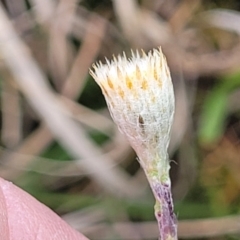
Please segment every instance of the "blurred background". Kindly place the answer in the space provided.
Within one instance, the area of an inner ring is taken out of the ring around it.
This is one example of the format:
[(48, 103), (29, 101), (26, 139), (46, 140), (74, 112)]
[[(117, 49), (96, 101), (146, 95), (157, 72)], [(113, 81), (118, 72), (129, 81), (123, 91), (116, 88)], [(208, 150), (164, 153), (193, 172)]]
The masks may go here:
[(111, 120), (101, 90), (87, 72), (94, 62), (120, 54), (124, 51), (129, 57), (130, 49), (143, 49), (147, 51), (160, 46), (167, 57), (175, 89), (176, 103), (175, 121), (172, 130), (172, 138), (169, 149), (171, 164), (171, 173), (175, 210), (179, 220), (179, 239), (188, 239), (231, 240), (240, 238), (240, 59), (240, 1), (232, 0), (104, 0), (2, 0), (0, 6), (0, 95), (1, 99), (0, 114), (1, 119), (0, 176), (13, 182), (27, 191), (56, 212), (71, 225), (93, 240), (143, 240), (158, 239), (158, 230), (153, 211), (154, 199), (146, 179), (133, 151)]

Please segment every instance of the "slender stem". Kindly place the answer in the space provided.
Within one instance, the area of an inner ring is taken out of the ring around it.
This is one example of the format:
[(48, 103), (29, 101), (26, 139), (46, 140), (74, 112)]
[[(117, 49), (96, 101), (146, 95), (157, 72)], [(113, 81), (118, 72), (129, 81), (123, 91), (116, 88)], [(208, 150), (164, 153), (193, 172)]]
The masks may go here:
[[(177, 234), (177, 219), (175, 214), (174, 213), (174, 209), (171, 190), (171, 183), (169, 177), (169, 175), (165, 172), (164, 176), (166, 177), (161, 182), (161, 178), (155, 176), (150, 173), (154, 170), (150, 171), (146, 171), (147, 177), (154, 195), (156, 200), (155, 209), (155, 216), (157, 220), (160, 233), (159, 240), (176, 240), (178, 239)], [(159, 175), (159, 170), (158, 173)]]
[(157, 220), (159, 228), (160, 234), (160, 240), (177, 240), (177, 220), (173, 210), (174, 209), (173, 204), (171, 191), (171, 187), (170, 185), (159, 182), (151, 184), (156, 199), (155, 210), (155, 216)]

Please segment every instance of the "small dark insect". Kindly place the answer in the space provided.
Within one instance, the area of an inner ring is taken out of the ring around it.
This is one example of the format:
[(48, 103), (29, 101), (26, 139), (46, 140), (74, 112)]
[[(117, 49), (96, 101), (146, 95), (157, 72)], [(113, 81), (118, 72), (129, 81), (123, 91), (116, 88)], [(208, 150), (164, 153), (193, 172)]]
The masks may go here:
[(139, 114), (138, 121), (139, 125), (143, 132), (144, 132), (144, 121), (142, 116), (140, 115)]
[(138, 121), (140, 125), (143, 125), (144, 123), (144, 121), (141, 115), (139, 115)]

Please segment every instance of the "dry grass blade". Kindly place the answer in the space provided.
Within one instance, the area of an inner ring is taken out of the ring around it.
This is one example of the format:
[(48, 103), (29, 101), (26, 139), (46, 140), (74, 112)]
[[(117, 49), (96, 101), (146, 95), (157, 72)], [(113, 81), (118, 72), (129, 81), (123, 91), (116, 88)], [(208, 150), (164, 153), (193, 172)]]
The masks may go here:
[(35, 14), (39, 23), (43, 25), (47, 28), (48, 28), (48, 25), (54, 15), (54, 12), (56, 7), (54, 1), (50, 0), (29, 0), (32, 5), (33, 5), (33, 9), (35, 10)]
[(167, 23), (159, 18), (154, 12), (149, 11), (142, 9), (140, 9), (134, 1), (128, 1), (114, 0), (113, 2), (115, 11), (124, 33), (128, 39), (133, 45), (137, 47), (148, 48), (154, 46), (162, 46), (171, 40), (171, 35), (170, 30)]
[(201, 2), (200, 0), (190, 1), (192, 0), (185, 0), (181, 2), (178, 7), (169, 21), (169, 23), (174, 31), (177, 32), (182, 30), (188, 23), (190, 18), (193, 16), (194, 12), (199, 6)]
[[(14, 151), (6, 150), (0, 148), (2, 166), (7, 167), (0, 169), (0, 174), (3, 178), (14, 180), (12, 179), (17, 178), (22, 171), (32, 171), (51, 176), (66, 177), (87, 175), (91, 175), (98, 170), (93, 168), (90, 172), (83, 171), (84, 167), (84, 163), (81, 159), (69, 161), (61, 161), (40, 157), (37, 154), (47, 147), (48, 143), (52, 141), (52, 137), (47, 128), (44, 126), (34, 132), (30, 137), (26, 139), (20, 147)], [(108, 167), (110, 167), (109, 169), (105, 169), (106, 172), (110, 171), (117, 166), (118, 163), (122, 161), (122, 156), (128, 153), (131, 149), (123, 137), (120, 141), (116, 139), (114, 146), (111, 146), (110, 150), (101, 156), (112, 160)], [(95, 159), (87, 159), (85, 161), (92, 161)], [(6, 169), (12, 169), (8, 171)]]
[[(93, 23), (91, 26), (92, 27), (87, 29), (87, 33), (89, 30), (94, 37), (95, 38), (91, 40), (102, 38), (101, 30), (100, 32), (102, 26), (105, 26), (107, 31), (104, 35), (104, 38), (102, 39), (104, 44), (108, 45), (112, 45), (110, 40), (114, 41), (114, 47), (120, 50), (122, 50), (121, 48), (121, 44), (125, 44), (125, 40), (123, 35), (119, 30), (114, 24), (107, 20), (110, 17), (108, 13), (107, 16), (102, 16), (94, 12), (91, 12), (84, 8), (80, 6), (78, 6), (77, 11), (77, 13), (75, 17), (73, 25), (72, 34), (78, 39), (83, 39), (83, 37), (86, 32), (86, 27), (89, 23), (89, 21), (93, 20), (97, 22), (94, 27)], [(93, 47), (95, 46), (90, 46)]]
[(194, 220), (188, 220), (180, 221), (179, 228), (179, 236), (185, 238), (191, 238), (196, 237), (194, 238), (209, 237), (214, 237), (231, 234), (240, 234), (240, 216), (227, 216), (229, 217), (215, 218), (208, 219)]
[[(29, 168), (28, 166), (33, 163), (34, 158), (32, 156), (37, 155), (47, 148), (48, 146), (52, 141), (52, 135), (49, 130), (45, 125), (42, 125), (29, 136), (16, 148), (15, 148), (14, 152), (10, 151), (3, 151), (1, 155), (1, 163), (5, 168), (0, 168), (0, 173), (1, 177), (3, 177), (7, 179), (12, 180), (16, 179), (22, 172)], [(24, 155), (27, 155), (24, 159), (23, 158)], [(22, 159), (21, 161), (18, 159)]]
[[(86, 31), (82, 41), (81, 47), (74, 61), (73, 65), (62, 90), (62, 94), (67, 97), (74, 99), (78, 96), (84, 85), (87, 74), (88, 76), (88, 71), (93, 61), (96, 57), (102, 42), (106, 28), (106, 22), (100, 21), (93, 14), (85, 25), (85, 29)], [(76, 18), (75, 21), (79, 21), (81, 20)]]
[(26, 10), (26, 4), (24, 0), (17, 0), (19, 1), (11, 0), (6, 0), (5, 3), (9, 11), (11, 16), (14, 17), (21, 13), (22, 12)]
[(217, 74), (215, 73), (221, 74), (235, 70), (236, 72), (239, 68), (240, 56), (239, 54), (240, 50), (240, 46), (238, 43), (233, 49), (229, 50), (224, 50), (217, 52), (195, 56), (191, 54), (185, 54), (185, 61), (183, 61), (183, 70), (186, 75), (190, 75), (190, 76), (194, 73), (195, 77), (197, 75), (203, 74), (201, 75)]
[(62, 97), (63, 105), (64, 103), (69, 110), (71, 114), (70, 116), (74, 119), (77, 120), (86, 126), (101, 132), (111, 137), (113, 136), (113, 132), (115, 132), (116, 128), (116, 127), (110, 119), (99, 113), (90, 109), (67, 98)]
[(135, 38), (139, 36), (139, 29), (140, 31), (138, 19), (139, 10), (135, 0), (114, 0), (113, 3), (114, 9), (123, 30), (123, 31), (128, 38), (132, 41), (134, 41)]
[(54, 20), (52, 20), (49, 31), (49, 59), (51, 76), (52, 76), (56, 87), (60, 90), (62, 87), (66, 78), (69, 68), (69, 64), (72, 60), (72, 47), (69, 41), (68, 36), (71, 31), (73, 20), (75, 15), (76, 5), (76, 0), (66, 1), (64, 0), (59, 2), (59, 3), (54, 14)]
[(230, 31), (234, 31), (238, 33), (240, 36), (240, 27), (239, 23), (240, 19), (240, 15), (239, 12), (231, 10), (223, 10), (217, 9), (219, 10), (212, 10), (202, 13), (200, 16), (203, 20), (205, 22), (216, 27)]
[(49, 87), (43, 74), (34, 60), (31, 56), (28, 48), (19, 38), (14, 30), (1, 5), (0, 12), (0, 50), (4, 58), (4, 60), (8, 66), (24, 94), (34, 108), (46, 123), (51, 130), (53, 134), (57, 137), (59, 141), (74, 157), (79, 158), (83, 157), (84, 164), (84, 169), (89, 172), (93, 169), (99, 169), (92, 176), (102, 187), (116, 195), (135, 196), (141, 191), (140, 187), (129, 186), (129, 177), (122, 171), (118, 168), (113, 169), (106, 174), (106, 171), (109, 167), (109, 159), (101, 157), (101, 153), (97, 147), (89, 140), (84, 130), (68, 117), (67, 110), (63, 107)]
[(86, 209), (69, 213), (62, 216), (63, 219), (70, 225), (75, 229), (79, 230), (83, 228), (86, 229), (91, 228), (91, 226), (102, 221), (106, 218), (106, 213), (102, 210), (96, 207), (88, 207)]
[[(179, 221), (179, 232), (178, 237), (184, 239), (203, 238), (216, 237), (224, 235), (233, 234), (240, 234), (240, 226), (239, 228), (240, 216), (228, 216), (230, 217), (216, 218), (196, 220), (185, 220)], [(156, 222), (133, 223), (125, 222), (119, 223), (114, 223), (111, 227), (107, 224), (97, 224), (91, 228), (87, 229), (85, 233), (84, 228), (79, 229), (86, 234), (87, 233), (90, 238), (94, 238), (107, 240), (111, 240), (114, 235), (112, 235), (117, 229), (117, 232), (121, 232), (125, 235), (122, 239), (136, 240), (140, 238), (136, 237), (129, 231), (129, 228), (133, 229), (144, 239), (156, 239), (158, 236), (158, 231)]]
[[(11, 148), (12, 148), (17, 145), (20, 141), (22, 137), (22, 124), (21, 109), (20, 102), (21, 104), (19, 92), (14, 84), (14, 83), (10, 77), (6, 72), (2, 71), (1, 73), (7, 81), (2, 82), (2, 94), (1, 98), (2, 116), (2, 121), (1, 138), (2, 142), (6, 147)], [(8, 107), (11, 106), (11, 108)]]

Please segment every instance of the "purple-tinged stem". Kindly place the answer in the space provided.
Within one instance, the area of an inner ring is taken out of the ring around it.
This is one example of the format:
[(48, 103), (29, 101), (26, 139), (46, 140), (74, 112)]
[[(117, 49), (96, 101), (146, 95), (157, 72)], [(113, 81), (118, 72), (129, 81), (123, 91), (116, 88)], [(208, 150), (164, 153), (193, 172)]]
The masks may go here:
[(177, 240), (177, 221), (176, 217), (174, 213), (173, 201), (172, 200), (171, 188), (170, 184), (162, 183), (160, 182), (156, 183), (152, 182), (150, 184), (156, 199), (155, 210), (155, 215), (158, 223), (160, 234), (160, 240)]

